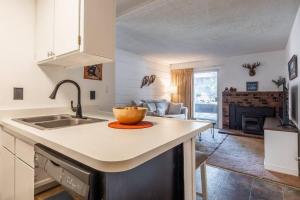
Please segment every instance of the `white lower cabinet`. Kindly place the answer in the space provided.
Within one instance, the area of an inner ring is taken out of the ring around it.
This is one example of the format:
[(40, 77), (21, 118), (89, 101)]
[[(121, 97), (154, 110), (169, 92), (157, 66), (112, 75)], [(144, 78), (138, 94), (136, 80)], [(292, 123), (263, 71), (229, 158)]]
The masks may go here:
[(1, 180), (0, 178), (1, 184), (0, 183), (1, 188), (0, 199), (3, 200), (14, 200), (15, 198), (14, 186), (15, 184), (15, 157), (12, 153), (2, 146), (0, 147), (1, 151), (1, 154), (0, 152), (1, 158)]
[(289, 132), (273, 130), (265, 130), (264, 135), (264, 154), (265, 152), (264, 161), (264, 168), (268, 170), (278, 172), (295, 176), (299, 176), (298, 160), (297, 162), (298, 152), (298, 132)]
[[(10, 136), (5, 138), (12, 138), (9, 143), (5, 142), (1, 136), (0, 153), (0, 200), (34, 200), (34, 166), (33, 162), (34, 158), (34, 150), (33, 146), (15, 138), (14, 136), (0, 129), (0, 133), (3, 137), (3, 135)], [(8, 147), (12, 147), (13, 152), (10, 150), (8, 150)], [(16, 154), (14, 153), (16, 148), (17, 150)], [(12, 145), (6, 145), (11, 144)]]
[(33, 200), (34, 198), (34, 169), (32, 168), (28, 165), (18, 158), (16, 156), (15, 163), (15, 200)]

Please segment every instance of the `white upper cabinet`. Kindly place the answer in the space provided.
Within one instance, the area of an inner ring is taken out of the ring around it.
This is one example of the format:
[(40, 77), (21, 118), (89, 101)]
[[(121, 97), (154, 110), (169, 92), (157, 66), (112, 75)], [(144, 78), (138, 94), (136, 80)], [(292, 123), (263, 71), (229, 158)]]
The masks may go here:
[(76, 67), (111, 62), (114, 60), (115, 48), (115, 11), (115, 0), (37, 0), (37, 33), (36, 57), (39, 65), (48, 66), (57, 65), (55, 66)]
[(54, 38), (53, 40), (54, 34), (54, 0), (38, 0), (37, 2), (36, 23), (36, 59), (39, 61), (43, 61), (54, 58)]
[(55, 12), (54, 17), (55, 15), (54, 34), (54, 41), (55, 55), (60, 56), (75, 51), (80, 50), (80, 45), (78, 39), (80, 35), (80, 22), (79, 24), (80, 16), (80, 0), (55, 0)]

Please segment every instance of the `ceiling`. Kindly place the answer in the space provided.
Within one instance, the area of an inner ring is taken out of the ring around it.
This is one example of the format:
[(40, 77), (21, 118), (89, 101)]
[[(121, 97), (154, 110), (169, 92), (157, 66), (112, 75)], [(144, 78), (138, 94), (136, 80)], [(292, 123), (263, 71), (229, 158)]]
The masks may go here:
[(125, 50), (130, 51), (161, 63), (172, 64), (178, 63), (212, 59), (214, 58), (235, 56), (254, 53), (272, 51), (284, 49), (288, 39), (291, 28), (300, 4), (300, 0), (117, 0), (117, 47)]

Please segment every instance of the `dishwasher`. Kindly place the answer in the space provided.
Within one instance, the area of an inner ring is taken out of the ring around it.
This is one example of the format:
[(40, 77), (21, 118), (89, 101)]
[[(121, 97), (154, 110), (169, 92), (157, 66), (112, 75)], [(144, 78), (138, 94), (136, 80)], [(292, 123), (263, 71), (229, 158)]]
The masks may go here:
[(90, 168), (59, 153), (42, 145), (38, 144), (35, 147), (35, 173), (39, 174), (40, 177), (45, 178), (42, 180), (36, 180), (35, 197), (36, 200), (98, 200), (102, 199), (99, 174), (96, 170)]

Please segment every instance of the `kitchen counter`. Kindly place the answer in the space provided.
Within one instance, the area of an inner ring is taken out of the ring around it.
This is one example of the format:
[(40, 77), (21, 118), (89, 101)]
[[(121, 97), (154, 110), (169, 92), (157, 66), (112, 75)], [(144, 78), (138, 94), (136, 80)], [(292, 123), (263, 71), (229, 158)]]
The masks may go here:
[(114, 120), (111, 113), (100, 112), (96, 114), (92, 113), (85, 115), (91, 117), (105, 119), (109, 121), (50, 130), (41, 130), (24, 125), (15, 121), (10, 118), (3, 119), (1, 123), (4, 130), (25, 141), (32, 144), (39, 143), (82, 163), (100, 171), (107, 172), (120, 172), (132, 169), (173, 148), (189, 140), (201, 132), (211, 127), (211, 124), (203, 122), (188, 121), (173, 119), (154, 117), (146, 117), (146, 120), (154, 123), (153, 127), (145, 129), (128, 130), (118, 129), (113, 129), (108, 127), (108, 123)]

